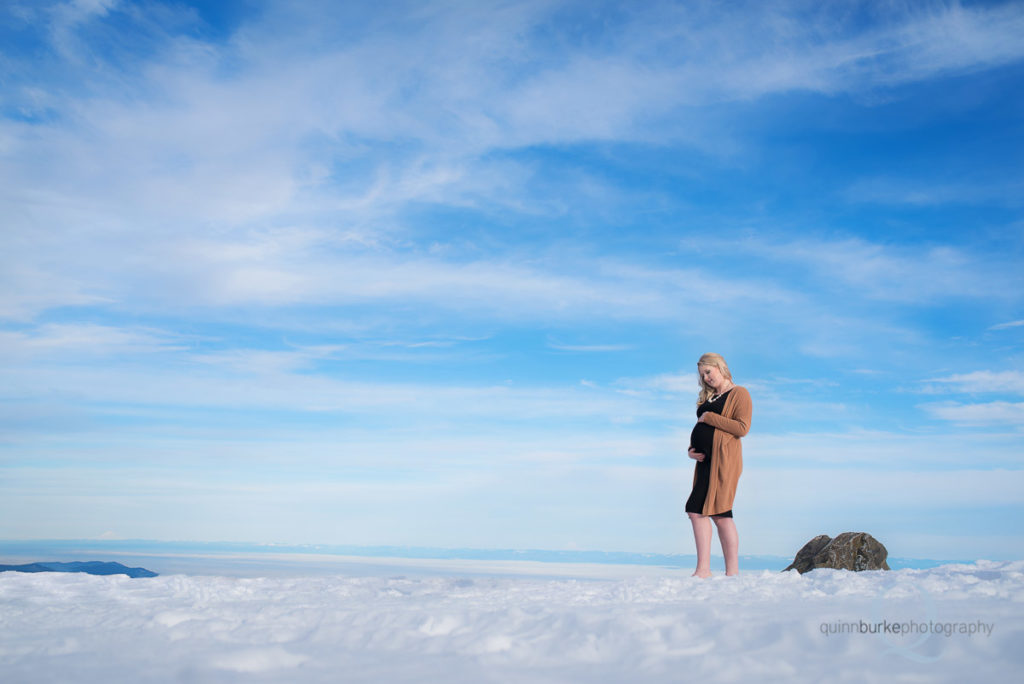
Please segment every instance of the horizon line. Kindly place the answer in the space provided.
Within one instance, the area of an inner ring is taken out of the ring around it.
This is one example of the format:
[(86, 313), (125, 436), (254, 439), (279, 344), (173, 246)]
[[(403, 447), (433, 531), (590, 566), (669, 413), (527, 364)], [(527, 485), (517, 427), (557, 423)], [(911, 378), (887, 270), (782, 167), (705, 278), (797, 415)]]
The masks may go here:
[[(392, 556), (399, 558), (461, 558), (450, 554), (468, 553), (483, 554), (584, 556), (589, 555), (624, 558), (668, 559), (689, 558), (695, 554), (668, 552), (562, 548), (558, 549), (497, 547), (445, 546), (424, 546), (400, 544), (372, 544), (263, 542), (219, 540), (215, 541), (191, 540), (171, 540), (136, 538), (42, 538), (0, 539), (0, 554), (4, 550), (1, 545), (14, 544), (124, 544), (175, 545), (203, 547), (208, 551), (213, 547), (235, 547), (227, 550), (237, 551), (244, 550), (260, 553), (289, 552), (308, 553), (312, 555), (327, 554), (384, 557), (383, 551), (414, 552), (416, 556), (398, 555)], [(948, 558), (944, 559), (889, 555), (890, 560), (948, 563), (972, 563), (982, 560), (1002, 561), (1009, 560), (1024, 560), (1015, 558)], [(791, 559), (796, 555), (794, 554), (741, 554), (741, 558), (760, 559)], [(485, 560), (481, 558), (466, 558), (470, 560)], [(515, 558), (503, 558), (500, 560), (515, 560)]]

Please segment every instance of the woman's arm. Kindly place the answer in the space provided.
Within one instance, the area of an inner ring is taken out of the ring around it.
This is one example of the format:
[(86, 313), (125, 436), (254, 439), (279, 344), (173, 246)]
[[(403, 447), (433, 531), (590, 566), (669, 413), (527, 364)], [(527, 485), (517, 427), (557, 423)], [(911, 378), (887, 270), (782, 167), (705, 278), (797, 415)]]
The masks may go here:
[(704, 422), (717, 429), (722, 430), (736, 437), (743, 437), (748, 433), (752, 414), (752, 403), (749, 393), (745, 388), (737, 386), (732, 390), (735, 395), (735, 403), (730, 416), (720, 415), (710, 411), (704, 413), (702, 417)]

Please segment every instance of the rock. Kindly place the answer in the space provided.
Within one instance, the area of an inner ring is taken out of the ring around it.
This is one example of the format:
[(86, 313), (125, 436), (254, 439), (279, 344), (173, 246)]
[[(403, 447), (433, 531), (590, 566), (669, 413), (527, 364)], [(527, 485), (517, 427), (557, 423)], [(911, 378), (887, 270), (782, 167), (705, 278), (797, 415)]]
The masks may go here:
[(890, 570), (886, 560), (888, 551), (883, 545), (868, 533), (858, 532), (844, 532), (832, 540), (826, 535), (820, 535), (811, 540), (800, 549), (791, 565), (783, 571), (795, 569), (801, 574), (817, 568), (826, 568), (843, 569), (854, 571), (873, 570)]
[(827, 546), (832, 540), (828, 535), (818, 535), (805, 544), (797, 553), (793, 562), (784, 571), (795, 569), (801, 574), (805, 573), (814, 568), (814, 559), (818, 552)]
[(857, 571), (882, 569), (889, 570), (886, 560), (887, 556), (887, 550), (882, 544), (869, 534), (863, 533), (846, 532), (837, 536), (825, 547), (814, 556), (814, 567), (824, 567)]

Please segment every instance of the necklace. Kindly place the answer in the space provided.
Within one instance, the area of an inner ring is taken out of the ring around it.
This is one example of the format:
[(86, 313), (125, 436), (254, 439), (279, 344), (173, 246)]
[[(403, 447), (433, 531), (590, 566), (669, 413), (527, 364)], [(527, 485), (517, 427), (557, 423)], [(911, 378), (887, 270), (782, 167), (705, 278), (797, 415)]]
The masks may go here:
[(716, 401), (723, 395), (727, 392), (732, 389), (731, 383), (728, 388), (719, 392), (715, 394), (706, 401), (711, 402)]

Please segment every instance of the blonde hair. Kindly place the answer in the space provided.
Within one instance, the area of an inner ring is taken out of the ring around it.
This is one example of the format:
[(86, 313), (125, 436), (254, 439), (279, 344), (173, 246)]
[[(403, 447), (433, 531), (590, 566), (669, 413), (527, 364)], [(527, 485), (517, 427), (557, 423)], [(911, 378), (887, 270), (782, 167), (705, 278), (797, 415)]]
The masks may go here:
[(701, 366), (710, 366), (718, 368), (722, 375), (731, 382), (732, 380), (732, 375), (723, 357), (716, 353), (705, 353), (700, 358), (697, 364), (698, 368), (698, 381), (700, 388), (700, 392), (698, 396), (697, 405), (700, 405), (715, 395), (715, 390), (706, 384), (701, 375), (699, 370)]

